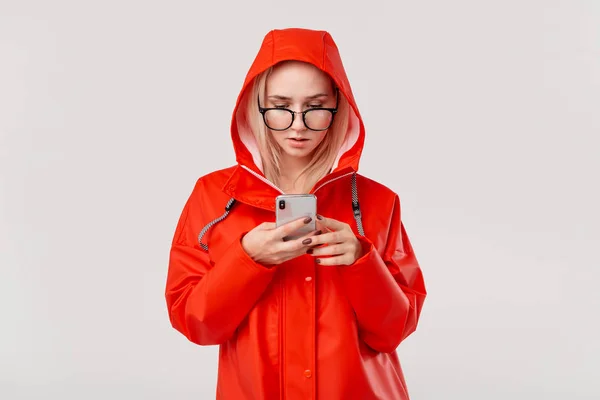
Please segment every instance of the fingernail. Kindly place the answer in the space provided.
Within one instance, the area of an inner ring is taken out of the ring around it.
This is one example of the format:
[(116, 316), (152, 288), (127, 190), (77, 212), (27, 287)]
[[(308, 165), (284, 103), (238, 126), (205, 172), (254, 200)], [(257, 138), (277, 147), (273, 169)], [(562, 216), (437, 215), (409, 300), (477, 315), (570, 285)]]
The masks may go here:
[(302, 244), (307, 245), (311, 243), (312, 241), (312, 239), (310, 238), (306, 238), (308, 239), (304, 239), (302, 242)]
[(315, 234), (316, 235), (321, 235), (322, 234), (322, 230), (318, 230)]
[(285, 242), (289, 240), (290, 239), (286, 236), (287, 237), (283, 237), (282, 240)]
[(304, 223), (307, 224), (311, 222), (312, 220), (312, 218), (310, 217), (306, 217), (308, 218), (304, 219)]
[(311, 249), (308, 249), (306, 253), (309, 254), (313, 254), (314, 249), (310, 248)]
[(320, 264), (321, 262), (321, 260), (317, 258), (315, 261), (316, 263)]
[(322, 220), (324, 218), (320, 215), (316, 215), (316, 216), (318, 220)]

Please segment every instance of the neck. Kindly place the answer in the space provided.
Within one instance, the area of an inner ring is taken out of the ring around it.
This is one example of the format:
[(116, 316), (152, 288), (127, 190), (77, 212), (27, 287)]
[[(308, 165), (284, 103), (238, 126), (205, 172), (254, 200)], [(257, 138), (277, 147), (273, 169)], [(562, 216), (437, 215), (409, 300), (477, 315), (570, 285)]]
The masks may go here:
[(280, 161), (280, 184), (285, 192), (299, 192), (303, 184), (302, 180), (295, 182), (304, 168), (310, 163), (310, 157), (301, 158), (293, 157), (283, 157)]

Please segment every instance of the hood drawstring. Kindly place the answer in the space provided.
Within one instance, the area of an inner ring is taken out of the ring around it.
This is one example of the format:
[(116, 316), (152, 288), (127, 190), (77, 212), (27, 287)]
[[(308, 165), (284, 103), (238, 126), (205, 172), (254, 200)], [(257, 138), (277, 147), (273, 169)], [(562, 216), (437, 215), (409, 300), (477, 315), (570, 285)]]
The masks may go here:
[(356, 173), (357, 172), (353, 173), (351, 178), (352, 194), (352, 207), (359, 235), (364, 236), (364, 233), (362, 221), (362, 215), (358, 199), (358, 191), (356, 181)]
[[(362, 215), (358, 199), (358, 192), (356, 180), (356, 172), (352, 174), (351, 181), (352, 203), (352, 207), (357, 229), (359, 235), (364, 236), (364, 233), (362, 221)], [(237, 201), (233, 198), (231, 198), (226, 205), (224, 214), (208, 223), (200, 232), (198, 236), (198, 241), (200, 246), (203, 250), (208, 251), (208, 245), (201, 241), (210, 228), (226, 218)]]
[(236, 202), (235, 198), (231, 198), (228, 202), (225, 208), (225, 213), (221, 216), (208, 223), (201, 231), (198, 236), (198, 241), (200, 246), (203, 250), (208, 251), (208, 245), (202, 242), (202, 238), (207, 232), (210, 228), (227, 217), (231, 209)]

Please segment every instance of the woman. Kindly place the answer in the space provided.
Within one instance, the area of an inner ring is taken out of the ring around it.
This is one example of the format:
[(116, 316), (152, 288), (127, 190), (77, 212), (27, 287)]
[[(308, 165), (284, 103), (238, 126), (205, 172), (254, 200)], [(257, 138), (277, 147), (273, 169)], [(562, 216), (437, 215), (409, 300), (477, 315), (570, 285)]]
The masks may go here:
[[(356, 174), (366, 133), (335, 43), (327, 32), (302, 29), (289, 29), (269, 31), (245, 80), (233, 113), (231, 132), (238, 165), (199, 178), (183, 210), (172, 243), (166, 289), (167, 306), (172, 326), (198, 345), (220, 345), (216, 398), (229, 400), (260, 399), (409, 399), (396, 350), (401, 341), (415, 331), (426, 293), (420, 269), (402, 223), (398, 196), (385, 186)], [(299, 220), (277, 228), (274, 223), (275, 197), (282, 193), (314, 193), (318, 200), (317, 231), (296, 240), (283, 241), (283, 237), (309, 221)]]

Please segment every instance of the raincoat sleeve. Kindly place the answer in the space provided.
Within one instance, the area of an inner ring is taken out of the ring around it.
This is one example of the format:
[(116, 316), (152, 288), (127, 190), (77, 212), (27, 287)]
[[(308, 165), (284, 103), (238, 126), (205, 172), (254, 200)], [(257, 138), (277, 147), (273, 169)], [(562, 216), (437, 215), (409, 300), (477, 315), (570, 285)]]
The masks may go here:
[(171, 246), (166, 287), (166, 301), (170, 320), (173, 327), (193, 342), (200, 345), (210, 345), (224, 343), (229, 339), (260, 297), (272, 279), (274, 271), (255, 262), (248, 256), (241, 245), (242, 234), (235, 239), (217, 262), (213, 264), (209, 258), (209, 254), (200, 247), (197, 240), (200, 229), (210, 218), (202, 215), (202, 185), (198, 182), (184, 207), (179, 220)]
[(387, 240), (383, 253), (378, 252), (371, 241), (364, 236), (357, 236), (366, 251), (364, 255), (353, 264), (339, 269), (348, 299), (354, 309), (358, 322), (360, 336), (368, 346), (377, 351), (389, 353), (395, 351), (399, 344), (415, 330), (426, 295), (422, 273), (414, 253), (400, 216), (400, 202), (396, 194), (387, 235)]

